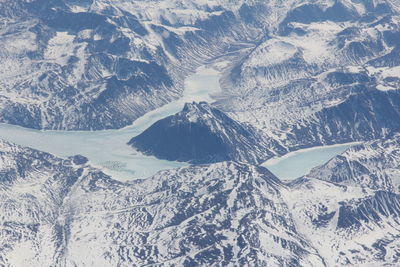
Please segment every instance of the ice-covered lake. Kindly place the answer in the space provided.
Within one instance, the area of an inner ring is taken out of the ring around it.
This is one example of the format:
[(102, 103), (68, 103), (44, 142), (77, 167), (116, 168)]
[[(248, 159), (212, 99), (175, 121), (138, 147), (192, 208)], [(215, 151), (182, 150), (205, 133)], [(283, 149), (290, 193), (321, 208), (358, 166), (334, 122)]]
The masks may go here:
[(317, 166), (321, 165), (325, 163), (337, 155), (342, 153), (350, 147), (355, 145), (358, 143), (349, 143), (345, 144), (317, 147), (306, 149), (301, 150), (289, 153), (282, 157), (278, 158), (270, 159), (261, 165), (265, 167), (282, 180), (291, 180), (302, 176), (309, 173), (311, 169)]
[[(187, 165), (186, 163), (161, 160), (154, 157), (143, 155), (126, 144), (129, 140), (142, 132), (155, 122), (167, 116), (172, 115), (180, 111), (186, 102), (199, 101), (213, 102), (212, 95), (216, 95), (221, 91), (219, 80), (221, 76), (220, 72), (210, 67), (201, 67), (192, 75), (185, 80), (185, 88), (183, 97), (151, 112), (138, 119), (130, 126), (117, 130), (91, 131), (41, 131), (5, 124), (0, 124), (0, 138), (17, 144), (30, 147), (53, 154), (60, 157), (66, 157), (80, 154), (86, 156), (92, 165), (100, 168), (106, 173), (117, 179), (124, 181), (147, 177), (161, 170), (174, 168)], [(314, 167), (324, 163), (336, 155), (341, 153), (351, 146), (350, 144), (315, 148), (291, 153), (278, 159), (272, 159), (263, 164), (281, 179), (294, 179), (307, 173)]]
[(17, 144), (34, 148), (43, 151), (51, 153), (60, 157), (66, 157), (78, 154), (86, 156), (92, 165), (102, 168), (104, 172), (119, 180), (128, 180), (147, 177), (155, 173), (160, 170), (173, 168), (188, 165), (184, 163), (161, 160), (156, 158), (143, 155), (126, 144), (133, 137), (139, 134), (155, 122), (167, 116), (172, 115), (180, 111), (186, 102), (199, 101), (213, 102), (211, 95), (219, 93), (221, 89), (219, 84), (220, 74), (218, 71), (212, 68), (200, 67), (196, 72), (185, 80), (185, 88), (183, 97), (148, 113), (135, 121), (133, 125), (117, 130), (91, 131), (46, 131), (34, 130), (6, 124), (0, 124), (0, 138)]

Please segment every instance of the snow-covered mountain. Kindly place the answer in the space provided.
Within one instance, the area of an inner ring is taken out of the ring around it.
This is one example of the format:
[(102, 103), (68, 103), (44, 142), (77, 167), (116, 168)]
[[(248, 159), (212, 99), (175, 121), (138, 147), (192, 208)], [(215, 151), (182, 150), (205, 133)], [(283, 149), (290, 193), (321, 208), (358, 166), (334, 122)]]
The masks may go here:
[[(85, 157), (77, 156), (64, 160), (45, 153), (0, 141), (1, 205), (0, 238), (3, 244), (0, 253), (0, 264), (15, 266), (102, 266), (185, 265), (229, 266), (234, 265), (255, 266), (395, 266), (398, 261), (400, 198), (398, 194), (377, 188), (365, 188), (363, 184), (342, 185), (322, 180), (324, 176), (316, 178), (304, 177), (286, 185), (264, 168), (241, 163), (229, 162), (192, 166), (160, 172), (152, 177), (127, 183), (119, 182), (89, 166)], [(389, 158), (393, 150), (387, 149), (381, 153), (383, 158)], [(378, 158), (371, 154), (371, 163)], [(324, 175), (329, 178), (329, 171), (325, 170)]]
[(353, 186), (344, 186), (316, 179), (310, 179), (302, 178), (291, 185), (289, 191), (283, 191), (283, 195), (294, 219), (295, 223), (300, 234), (306, 236), (311, 245), (316, 249), (321, 257), (325, 259), (326, 266), (397, 266), (399, 258), (398, 251), (400, 247), (399, 230), (400, 195), (391, 192), (367, 190), (357, 185)]
[[(258, 265), (285, 266), (300, 264), (306, 266), (321, 265), (322, 260), (304, 238), (298, 235), (290, 214), (279, 192), (280, 181), (265, 169), (234, 163), (218, 163), (218, 164), (184, 168), (170, 171), (163, 171), (151, 178), (128, 185), (121, 185), (111, 192), (101, 185), (90, 190), (80, 190), (75, 196), (77, 205), (72, 216), (70, 227), (71, 233), (66, 260), (79, 266), (87, 264), (105, 266), (118, 264), (122, 266), (158, 264), (187, 266), (246, 265)], [(91, 262), (81, 255), (82, 249), (94, 248), (89, 250)]]
[(236, 63), (224, 77), (223, 84), (226, 96), (216, 105), (239, 121), (249, 123), (280, 143), (288, 150), (296, 150), (300, 148), (326, 144), (334, 144), (362, 140), (370, 140), (387, 136), (393, 132), (399, 132), (400, 110), (398, 105), (399, 83), (399, 61), (400, 21), (398, 1), (303, 1), (293, 4), (275, 30), (273, 28), (259, 45)]
[[(287, 267), (398, 266), (400, 261), (400, 6), (399, 0), (211, 0), (0, 0), (0, 122), (38, 129), (73, 130), (118, 129), (131, 124), (140, 116), (182, 96), (185, 78), (200, 65), (211, 63), (222, 73), (222, 92), (215, 103), (189, 103), (177, 114), (160, 120), (128, 143), (145, 154), (165, 159), (205, 164), (162, 171), (151, 177), (127, 182), (118, 181), (92, 166), (90, 159), (77, 155), (65, 159), (0, 140), (0, 266), (282, 266)], [(268, 158), (303, 148), (351, 141), (364, 141), (292, 182), (284, 183), (266, 169), (256, 165)]]
[(231, 265), (312, 266), (323, 266), (323, 261), (303, 237), (298, 234), (292, 218), (279, 190), (285, 186), (266, 169), (243, 164), (226, 162), (212, 165), (196, 166), (161, 172), (150, 178), (129, 183), (120, 183), (85, 164), (85, 160), (78, 156), (64, 161), (44, 153), (1, 141), (0, 145), (1, 203), (0, 207), (2, 212), (0, 237), (3, 246), (0, 252), (0, 264), (15, 266), (141, 266), (150, 264), (171, 265)]
[(254, 163), (258, 164), (263, 162), (275, 154), (267, 148), (267, 143), (263, 140), (263, 136), (257, 132), (254, 128), (240, 124), (219, 110), (211, 107), (206, 102), (194, 103), (186, 103), (182, 111), (176, 114), (160, 120), (155, 123), (139, 135), (130, 140), (129, 145), (133, 146), (135, 149), (148, 155), (153, 155), (158, 158), (176, 161), (184, 161), (192, 163), (210, 163), (230, 160)]
[[(0, 3), (0, 32), (2, 48), (0, 56), (3, 67), (0, 73), (0, 121), (31, 128), (79, 130), (120, 128), (130, 124), (137, 118), (149, 111), (179, 97), (182, 93), (184, 77), (200, 64), (221, 57), (229, 59), (231, 63), (224, 82), (227, 99), (221, 106), (226, 111), (231, 111), (240, 119), (263, 129), (281, 141), (287, 132), (303, 119), (313, 121), (311, 115), (320, 109), (328, 101), (342, 102), (348, 93), (338, 93), (330, 86), (319, 92), (306, 90), (304, 95), (317, 94), (316, 98), (308, 100), (310, 108), (297, 101), (291, 105), (280, 105), (292, 100), (281, 89), (279, 94), (270, 89), (286, 85), (291, 89), (298, 79), (316, 79), (325, 72), (333, 72), (340, 66), (352, 67), (361, 65), (380, 79), (380, 89), (396, 88), (399, 82), (391, 73), (396, 72), (396, 45), (399, 39), (399, 3), (393, 0), (341, 1), (302, 0), (240, 1), (217, 0), (213, 1), (173, 0), (148, 1), (68, 0), (7, 0)], [(318, 133), (308, 133), (313, 139)]]
[(367, 142), (350, 148), (342, 154), (334, 158), (322, 166), (314, 168), (310, 173), (290, 183), (287, 191), (283, 191), (284, 198), (287, 202), (299, 232), (307, 237), (310, 242), (325, 260), (328, 266), (397, 266), (399, 259), (400, 239), (399, 228), (400, 220), (399, 169), (400, 165), (399, 156), (400, 143), (398, 134), (390, 138)]
[(0, 197), (1, 201), (0, 208), (2, 216), (0, 224), (1, 230), (0, 238), (1, 242), (0, 257), (0, 265), (5, 266), (58, 266), (63, 255), (64, 246), (67, 236), (63, 214), (63, 207), (64, 203), (72, 191), (74, 186), (84, 173), (82, 166), (85, 162), (84, 158), (79, 157), (63, 160), (48, 154), (14, 145), (0, 140)]
[(191, 1), (139, 1), (112, 1), (102, 0), (92, 1), (56, 0), (52, 1), (36, 0), (8, 0), (0, 2), (0, 32), (2, 49), (0, 57), (3, 67), (0, 73), (0, 121), (31, 128), (46, 129), (86, 130), (113, 129), (129, 125), (138, 117), (153, 109), (181, 96), (183, 89), (183, 78), (201, 63), (223, 53), (228, 47), (238, 43), (236, 50), (242, 47), (241, 42), (250, 43), (261, 37), (263, 30), (256, 21), (263, 19), (254, 8), (244, 5), (244, 10), (240, 9), (242, 3), (232, 4), (228, 1), (218, 1), (207, 3)]
[(322, 166), (313, 169), (306, 177), (320, 179), (343, 185), (355, 185), (377, 190), (384, 190), (396, 193), (400, 193), (400, 136), (396, 135), (388, 139), (367, 142), (349, 149), (344, 153), (335, 157)]

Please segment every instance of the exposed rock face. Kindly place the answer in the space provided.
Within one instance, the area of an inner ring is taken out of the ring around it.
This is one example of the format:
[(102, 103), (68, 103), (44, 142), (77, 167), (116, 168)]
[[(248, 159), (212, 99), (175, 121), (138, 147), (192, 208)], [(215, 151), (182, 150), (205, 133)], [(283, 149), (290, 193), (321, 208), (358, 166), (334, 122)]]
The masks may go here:
[[(313, 1), (306, 3), (302, 0), (291, 1), (236, 1), (220, 0), (207, 3), (189, 0), (164, 0), (155, 5), (153, 1), (140, 1), (130, 2), (119, 0), (78, 1), (66, 0), (49, 1), (37, 0), (7, 0), (0, 3), (0, 15), (2, 22), (1, 42), (3, 49), (0, 53), (3, 70), (0, 74), (0, 121), (38, 129), (96, 130), (120, 128), (130, 124), (140, 116), (177, 98), (183, 93), (183, 78), (198, 65), (221, 56), (227, 56), (230, 62), (231, 75), (226, 74), (225, 91), (228, 100), (220, 105), (224, 111), (232, 111), (238, 118), (264, 130), (268, 133), (275, 131), (271, 137), (281, 142), (286, 129), (301, 121), (287, 122), (286, 118), (293, 119), (299, 114), (305, 115), (308, 122), (314, 119), (308, 115), (320, 109), (321, 103), (318, 99), (310, 99), (310, 106), (303, 100), (292, 109), (289, 104), (291, 99), (279, 97), (282, 102), (275, 106), (269, 91), (286, 84), (293, 85), (301, 79), (313, 80), (326, 72), (337, 72), (338, 68), (360, 66), (367, 69), (371, 78), (377, 78), (380, 88), (398, 88), (399, 82), (395, 75), (389, 75), (390, 70), (381, 72), (377, 68), (398, 66), (399, 10), (397, 0), (353, 2), (349, 0), (331, 1)], [(343, 94), (327, 94), (323, 89), (324, 97), (343, 100)], [(316, 138), (319, 132), (309, 132), (310, 138)], [(285, 112), (281, 112), (283, 107), (290, 107)], [(321, 127), (326, 122), (321, 121), (317, 125)], [(277, 127), (270, 120), (279, 122)], [(332, 87), (330, 92), (339, 91)], [(352, 73), (347, 68), (344, 73)]]
[(255, 129), (241, 124), (232, 119), (219, 110), (211, 107), (205, 102), (199, 103), (187, 103), (181, 112), (163, 119), (155, 123), (141, 134), (131, 139), (129, 144), (138, 150), (148, 155), (153, 155), (162, 159), (181, 161), (185, 161), (193, 163), (208, 163), (233, 160), (255, 163), (260, 163), (273, 155), (268, 149), (261, 135), (257, 134)]
[[(223, 95), (211, 106), (206, 103), (188, 103), (181, 112), (157, 122), (128, 143), (140, 151), (165, 159), (207, 164), (162, 171), (149, 178), (123, 183), (90, 166), (90, 159), (78, 155), (65, 159), (0, 140), (0, 266), (11, 266), (265, 266), (294, 267), (397, 266), (400, 261), (400, 9), (398, 0), (309, 0), (202, 1), (188, 0), (133, 1), (117, 0), (0, 0), (0, 122), (39, 129), (94, 130), (120, 128), (130, 124), (140, 116), (182, 95), (184, 77), (199, 65), (212, 60), (228, 61), (222, 80)], [(255, 165), (272, 156), (302, 148), (350, 141), (364, 141), (288, 185), (283, 183), (266, 169)]]
[(61, 266), (61, 260), (63, 256), (67, 234), (63, 217), (65, 200), (72, 194), (74, 186), (84, 176), (84, 168), (74, 166), (71, 160), (62, 160), (49, 154), (11, 144), (0, 140), (0, 208), (2, 216), (0, 223), (1, 230), (0, 239), (1, 246), (0, 259), (0, 264), (6, 266), (45, 266), (56, 265)]
[(340, 207), (338, 217), (338, 221), (337, 228), (361, 227), (363, 224), (372, 222), (373, 223), (379, 223), (385, 219), (392, 217), (396, 220), (400, 214), (400, 195), (389, 192), (381, 191), (377, 191), (374, 195), (368, 198), (364, 199), (358, 203), (352, 205), (346, 204)]
[(399, 151), (400, 147), (399, 134), (390, 138), (368, 142), (352, 147), (322, 166), (314, 168), (309, 174), (296, 180), (289, 185), (289, 190), (284, 195), (300, 233), (307, 237), (329, 266), (375, 265), (379, 266), (390, 265), (399, 260), (399, 255), (396, 251), (400, 248), (399, 218), (400, 212), (399, 177)]

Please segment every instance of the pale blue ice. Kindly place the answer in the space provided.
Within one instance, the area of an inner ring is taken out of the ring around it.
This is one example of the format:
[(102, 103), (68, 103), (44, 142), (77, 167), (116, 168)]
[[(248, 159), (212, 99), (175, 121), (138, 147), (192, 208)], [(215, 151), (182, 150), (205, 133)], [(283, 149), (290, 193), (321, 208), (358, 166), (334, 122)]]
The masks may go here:
[[(117, 179), (124, 181), (147, 177), (161, 170), (174, 168), (187, 165), (186, 163), (161, 160), (154, 157), (143, 155), (126, 144), (129, 140), (142, 132), (155, 122), (167, 116), (172, 115), (180, 111), (186, 102), (199, 101), (213, 102), (212, 96), (218, 94), (221, 90), (219, 82), (221, 74), (213, 68), (200, 67), (197, 72), (186, 79), (183, 97), (148, 113), (134, 122), (133, 125), (117, 130), (93, 131), (46, 131), (34, 130), (7, 124), (0, 124), (0, 138), (17, 144), (30, 147), (53, 154), (60, 157), (66, 157), (79, 154), (87, 157), (92, 165), (100, 168), (106, 173)], [(351, 145), (338, 145), (340, 146), (323, 147), (291, 153), (279, 159), (272, 159), (263, 164), (281, 179), (294, 179), (307, 173), (314, 167), (324, 163), (331, 158), (347, 149)]]
[(155, 173), (160, 170), (173, 168), (188, 165), (185, 163), (161, 160), (154, 157), (146, 156), (136, 151), (126, 143), (133, 137), (139, 134), (155, 122), (167, 116), (172, 115), (180, 111), (186, 102), (199, 101), (213, 102), (211, 95), (219, 93), (220, 89), (219, 81), (220, 77), (220, 73), (212, 68), (200, 67), (196, 72), (185, 80), (185, 88), (183, 97), (146, 114), (142, 117), (138, 119), (130, 126), (117, 130), (91, 131), (46, 131), (34, 130), (7, 124), (0, 124), (0, 138), (17, 144), (33, 148), (50, 153), (60, 157), (66, 157), (79, 154), (87, 157), (92, 165), (100, 168), (106, 173), (113, 176), (115, 178), (123, 181), (147, 177)]
[(270, 159), (261, 165), (267, 168), (274, 174), (282, 180), (291, 180), (302, 176), (309, 173), (311, 169), (317, 166), (321, 165), (325, 163), (337, 155), (342, 153), (350, 147), (357, 143), (350, 143), (347, 144), (328, 146), (317, 147), (309, 149), (300, 150), (295, 152), (292, 152), (282, 157), (274, 159)]

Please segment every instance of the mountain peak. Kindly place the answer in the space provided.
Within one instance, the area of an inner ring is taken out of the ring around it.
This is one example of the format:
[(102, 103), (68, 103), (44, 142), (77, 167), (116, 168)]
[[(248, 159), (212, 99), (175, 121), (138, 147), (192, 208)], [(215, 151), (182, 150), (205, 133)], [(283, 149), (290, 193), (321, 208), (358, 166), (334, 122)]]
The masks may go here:
[(183, 110), (181, 111), (181, 115), (186, 117), (190, 122), (195, 122), (200, 119), (206, 119), (212, 117), (212, 113), (213, 113), (212, 109), (207, 102), (202, 101), (200, 102), (185, 103)]
[(201, 101), (199, 102), (194, 101), (190, 103), (189, 102), (185, 103), (184, 107), (182, 111), (182, 112), (186, 112), (197, 111), (210, 111), (210, 107), (208, 103), (204, 101)]
[(141, 134), (131, 139), (129, 144), (141, 152), (148, 155), (153, 155), (162, 159), (181, 161), (193, 163), (208, 163), (232, 160), (255, 163), (260, 162), (272, 155), (263, 145), (263, 139), (255, 130), (244, 125), (234, 120), (224, 113), (205, 102), (193, 103), (186, 103), (182, 111), (156, 122)]

